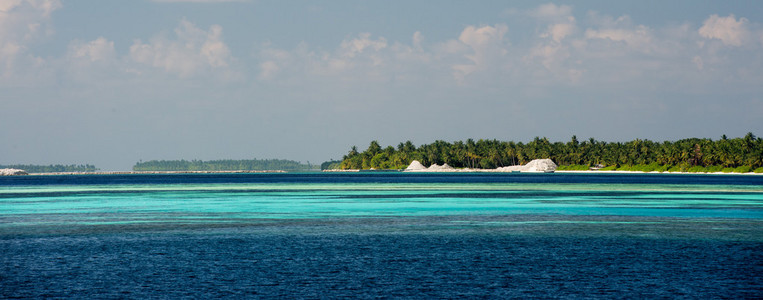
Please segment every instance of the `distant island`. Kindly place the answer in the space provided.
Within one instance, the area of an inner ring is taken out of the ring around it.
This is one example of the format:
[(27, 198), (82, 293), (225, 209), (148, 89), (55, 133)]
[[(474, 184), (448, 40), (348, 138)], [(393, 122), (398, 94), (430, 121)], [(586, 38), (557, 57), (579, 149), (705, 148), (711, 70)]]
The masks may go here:
[(659, 172), (693, 172), (712, 173), (716, 172), (735, 173), (763, 173), (763, 140), (751, 133), (741, 138), (728, 138), (724, 135), (718, 140), (694, 138), (660, 142), (638, 139), (627, 142), (608, 142), (592, 139), (579, 141), (575, 135), (567, 142), (551, 142), (546, 138), (538, 137), (527, 143), (509, 141), (487, 140), (474, 140), (458, 141), (451, 143), (440, 140), (417, 147), (410, 142), (400, 143), (395, 147), (389, 146), (382, 148), (378, 141), (372, 141), (367, 149), (361, 152), (354, 145), (343, 159), (326, 165), (327, 168), (343, 170), (404, 170), (415, 160), (426, 166), (446, 164), (455, 168), (484, 169), (492, 169), (526, 164), (535, 159), (550, 159), (558, 165), (558, 171), (596, 170)]
[(198, 160), (184, 160), (154, 160), (143, 162), (142, 161), (135, 164), (132, 169), (137, 172), (162, 171), (265, 171), (269, 170), (292, 171), (306, 171), (313, 170), (314, 166), (310, 164), (303, 164), (297, 161), (278, 159), (266, 159), (262, 160), (258, 159), (238, 160), (212, 160), (208, 161)]
[(16, 169), (23, 170), (28, 173), (53, 173), (76, 172), (95, 172), (100, 170), (93, 165), (87, 164), (83, 165), (81, 164), (77, 165), (73, 164), (69, 165), (63, 165), (59, 164), (53, 165), (43, 165), (21, 164), (15, 164), (11, 165), (0, 165), (0, 169)]

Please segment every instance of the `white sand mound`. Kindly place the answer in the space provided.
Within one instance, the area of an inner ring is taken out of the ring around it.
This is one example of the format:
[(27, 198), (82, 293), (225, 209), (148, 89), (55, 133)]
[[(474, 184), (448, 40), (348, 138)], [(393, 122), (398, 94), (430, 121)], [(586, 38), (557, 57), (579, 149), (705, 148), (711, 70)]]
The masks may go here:
[(413, 160), (409, 166), (404, 170), (407, 171), (416, 171), (427, 170), (427, 168), (422, 165), (419, 161), (415, 160)]
[(557, 165), (550, 159), (538, 159), (531, 161), (525, 165), (512, 166), (497, 168), (496, 171), (501, 172), (517, 172), (515, 171), (524, 172), (553, 172), (557, 169)]
[(525, 167), (522, 165), (514, 165), (516, 166), (512, 166), (500, 167), (495, 170), (498, 172), (506, 172), (523, 171), (521, 170)]
[(418, 161), (414, 160), (404, 171), (427, 172), (450, 172), (456, 171), (458, 170), (446, 164), (443, 165), (433, 164), (427, 168), (422, 164)]
[(431, 165), (428, 169), (427, 167), (427, 171), (440, 172), (444, 172), (455, 171), (455, 169), (447, 164), (442, 165), (442, 166), (435, 164)]
[(552, 172), (557, 169), (557, 165), (550, 159), (535, 159), (525, 165), (522, 171), (529, 172)]
[(0, 169), (0, 176), (6, 176), (23, 175), (27, 175), (29, 174), (25, 171), (20, 169)]
[(557, 165), (550, 159), (536, 159), (525, 165), (503, 167), (495, 169), (456, 169), (448, 165), (447, 163), (441, 166), (433, 163), (429, 168), (425, 167), (418, 161), (413, 161), (404, 171), (431, 172), (505, 172), (513, 172), (517, 171), (522, 172), (553, 172), (557, 169)]

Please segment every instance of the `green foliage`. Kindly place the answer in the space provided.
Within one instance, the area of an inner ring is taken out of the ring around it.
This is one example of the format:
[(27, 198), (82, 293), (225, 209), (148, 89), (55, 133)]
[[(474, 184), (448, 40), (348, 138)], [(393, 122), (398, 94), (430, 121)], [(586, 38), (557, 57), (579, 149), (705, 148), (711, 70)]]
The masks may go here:
[(663, 166), (655, 162), (648, 164), (626, 165), (619, 168), (616, 170), (625, 171), (630, 171), (651, 172), (655, 171), (660, 172), (664, 172), (668, 170), (668, 166)]
[(263, 160), (254, 159), (250, 160), (213, 160), (209, 161), (195, 160), (188, 161), (186, 160), (155, 160), (144, 162), (138, 162), (133, 167), (133, 171), (236, 171), (240, 170), (251, 171), (272, 170), (295, 171), (306, 171), (311, 169), (310, 165), (300, 163), (296, 161), (272, 159)]
[(372, 141), (366, 151), (360, 152), (354, 147), (344, 156), (340, 165), (341, 169), (404, 169), (414, 160), (418, 160), (426, 166), (446, 163), (457, 168), (491, 168), (524, 164), (534, 159), (550, 158), (564, 170), (566, 166), (573, 166), (577, 169), (586, 169), (590, 166), (603, 165), (608, 166), (601, 170), (660, 171), (683, 172), (691, 170), (698, 171), (711, 171), (708, 167), (735, 168), (747, 166), (753, 169), (763, 167), (763, 140), (750, 133), (742, 138), (713, 140), (693, 138), (676, 141), (657, 142), (638, 139), (628, 142), (608, 142), (598, 141), (592, 138), (581, 142), (574, 135), (569, 142), (552, 142), (545, 138), (536, 137), (528, 143), (470, 139), (451, 143), (439, 140), (431, 144), (426, 144), (416, 147), (409, 141), (398, 144), (397, 149), (390, 146), (384, 148), (376, 141)]
[(696, 173), (705, 173), (707, 172), (707, 168), (700, 166), (693, 166), (687, 170), (687, 172)]
[(660, 165), (659, 167), (654, 170), (654, 171), (661, 172), (667, 172), (671, 166), (667, 165)]
[(746, 173), (751, 172), (752, 168), (748, 166), (741, 166), (734, 169), (734, 173)]
[(590, 167), (586, 165), (562, 165), (557, 168), (557, 170), (564, 171), (586, 171), (590, 169)]
[(330, 160), (330, 161), (323, 162), (321, 165), (321, 170), (325, 170), (340, 169), (341, 165), (341, 161), (334, 160)]
[(720, 166), (714, 165), (715, 166), (710, 166), (706, 167), (707, 172), (710, 173), (721, 172), (723, 168), (724, 167)]
[(38, 165), (18, 164), (15, 165), (0, 165), (0, 169), (9, 168), (16, 169), (20, 169), (24, 170), (29, 173), (43, 173), (66, 172), (94, 172), (100, 170), (92, 165), (87, 164), (85, 165), (59, 165)]
[(643, 168), (640, 170), (646, 172), (651, 172), (655, 171), (662, 172), (663, 166), (655, 162), (652, 163), (647, 165), (643, 165)]
[(757, 173), (763, 173), (763, 167), (761, 167), (756, 169), (752, 172)]

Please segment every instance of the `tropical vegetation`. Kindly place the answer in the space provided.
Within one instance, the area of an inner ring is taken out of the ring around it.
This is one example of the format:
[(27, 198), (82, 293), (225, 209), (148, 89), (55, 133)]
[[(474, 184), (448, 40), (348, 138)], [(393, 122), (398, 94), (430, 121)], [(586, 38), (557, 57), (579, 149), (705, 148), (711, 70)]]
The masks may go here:
[(324, 162), (321, 165), (321, 170), (328, 170), (337, 169), (341, 169), (341, 165), (342, 161), (338, 160), (332, 160)]
[(372, 141), (367, 149), (361, 152), (354, 145), (338, 166), (342, 169), (404, 169), (415, 159), (425, 165), (438, 164), (447, 164), (454, 167), (487, 169), (505, 166), (524, 164), (534, 159), (549, 158), (559, 165), (559, 170), (587, 170), (591, 168), (601, 168), (606, 170), (658, 171), (713, 172), (763, 172), (763, 140), (750, 132), (746, 136), (739, 138), (728, 138), (724, 135), (718, 140), (694, 138), (660, 142), (638, 139), (627, 142), (610, 142), (600, 141), (593, 138), (581, 141), (574, 135), (568, 142), (551, 142), (546, 138), (538, 137), (527, 143), (509, 141), (487, 140), (474, 140), (458, 141), (451, 143), (440, 140), (416, 147), (409, 141), (398, 144), (396, 148), (391, 146), (383, 147), (376, 141)]
[(196, 160), (162, 160), (140, 161), (133, 166), (133, 171), (236, 171), (240, 170), (251, 171), (272, 170), (295, 171), (305, 171), (313, 169), (312, 164), (303, 164), (297, 161), (277, 159), (229, 160), (212, 160), (208, 161)]

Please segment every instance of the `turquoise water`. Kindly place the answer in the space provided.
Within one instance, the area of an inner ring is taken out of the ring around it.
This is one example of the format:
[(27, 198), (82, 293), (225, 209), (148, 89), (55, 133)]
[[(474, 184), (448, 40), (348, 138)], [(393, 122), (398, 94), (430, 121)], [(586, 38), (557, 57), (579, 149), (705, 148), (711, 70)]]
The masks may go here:
[(666, 235), (679, 233), (696, 234), (691, 227), (708, 228), (702, 235), (713, 236), (715, 231), (733, 231), (734, 237), (752, 240), (763, 240), (763, 186), (756, 184), (738, 184), (733, 177), (711, 184), (695, 184), (695, 177), (673, 178), (669, 184), (643, 183), (643, 177), (637, 177), (632, 184), (622, 177), (586, 177), (582, 174), (550, 177), (493, 177), (463, 175), (437, 180), (437, 176), (428, 177), (407, 177), (390, 173), (385, 180), (347, 180), (347, 176), (316, 175), (309, 177), (278, 175), (278, 181), (261, 174), (245, 180), (224, 180), (228, 175), (217, 175), (224, 182), (211, 182), (188, 175), (189, 182), (183, 182), (182, 175), (175, 176), (172, 183), (167, 183), (159, 177), (134, 177), (124, 177), (119, 184), (102, 184), (104, 180), (73, 184), (47, 177), (40, 177), (46, 184), (10, 184), (0, 187), (0, 234), (70, 230), (75, 231), (90, 228), (128, 230), (145, 227), (171, 229), (180, 226), (211, 227), (238, 226), (300, 220), (307, 221), (385, 218), (397, 218), (395, 224), (421, 222), (422, 218), (429, 218), (430, 228), (459, 226), (495, 228), (502, 226), (552, 226), (559, 230), (581, 224), (612, 225), (621, 230), (624, 224), (632, 224), (633, 230), (648, 224), (662, 224)]

